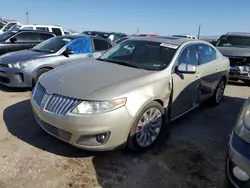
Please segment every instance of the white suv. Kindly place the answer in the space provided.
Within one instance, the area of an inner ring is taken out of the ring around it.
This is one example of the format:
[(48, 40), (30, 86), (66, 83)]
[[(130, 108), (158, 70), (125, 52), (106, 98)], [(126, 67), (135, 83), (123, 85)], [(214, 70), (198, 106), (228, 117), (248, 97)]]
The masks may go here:
[(57, 36), (65, 35), (63, 30), (62, 27), (58, 26), (48, 25), (37, 25), (33, 24), (35, 25), (23, 25), (19, 28), (21, 29), (30, 30), (48, 31), (51, 32), (55, 34)]

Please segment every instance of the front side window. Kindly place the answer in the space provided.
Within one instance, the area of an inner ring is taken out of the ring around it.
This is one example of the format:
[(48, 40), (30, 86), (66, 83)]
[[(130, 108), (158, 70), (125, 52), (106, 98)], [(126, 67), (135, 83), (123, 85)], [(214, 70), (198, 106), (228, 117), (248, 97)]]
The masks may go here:
[(61, 36), (62, 34), (61, 29), (57, 28), (52, 28), (52, 32), (57, 36)]
[(209, 45), (203, 44), (199, 44), (197, 45), (199, 57), (199, 63), (201, 64), (205, 64), (212, 61), (216, 59), (217, 57), (216, 51), (211, 47)]
[(93, 39), (95, 48), (95, 51), (101, 51), (109, 49), (109, 46), (107, 41), (99, 39)]
[(182, 64), (188, 64), (196, 66), (198, 65), (198, 57), (196, 47), (193, 45), (186, 47), (182, 52), (178, 59), (178, 64), (184, 63)]
[(231, 36), (223, 35), (225, 36), (221, 36), (220, 38), (217, 42), (216, 46), (223, 47), (235, 47), (250, 48), (250, 37), (248, 36)]
[(13, 37), (17, 39), (17, 42), (35, 42), (39, 41), (39, 33), (26, 32), (23, 32), (19, 33), (15, 36)]
[(44, 41), (55, 36), (51, 35), (53, 34), (41, 33), (39, 34), (40, 40), (40, 41)]
[(57, 52), (70, 42), (73, 40), (71, 39), (66, 37), (64, 38), (58, 37), (55, 37), (51, 38), (37, 45), (33, 48), (31, 49), (35, 51), (48, 52), (53, 53)]
[(162, 70), (168, 66), (172, 59), (175, 53), (178, 46), (171, 45), (165, 44), (158, 42), (149, 41), (135, 40), (127, 40), (125, 41), (120, 43), (113, 47), (105, 53), (99, 58), (99, 60), (118, 64), (131, 67), (142, 69), (157, 71)]

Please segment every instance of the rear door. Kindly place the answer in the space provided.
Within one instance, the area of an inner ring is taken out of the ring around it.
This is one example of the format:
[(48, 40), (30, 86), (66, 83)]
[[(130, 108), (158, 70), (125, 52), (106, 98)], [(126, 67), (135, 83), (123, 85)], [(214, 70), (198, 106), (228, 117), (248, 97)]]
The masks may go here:
[(212, 47), (206, 44), (197, 44), (197, 48), (199, 57), (199, 65), (200, 69), (201, 85), (200, 89), (201, 97), (201, 101), (203, 101), (209, 98), (213, 95), (213, 92), (221, 78), (222, 78), (221, 73), (220, 67), (216, 52)]
[(174, 119), (178, 117), (189, 110), (190, 110), (197, 106), (200, 102), (199, 95), (200, 79), (198, 61), (198, 55), (196, 46), (193, 44), (184, 48), (177, 59), (176, 65), (178, 66), (178, 65), (182, 63), (184, 64), (188, 64), (196, 66), (196, 73), (192, 74), (180, 73), (174, 70), (172, 74), (173, 86), (171, 110), (171, 119)]
[(29, 49), (33, 47), (39, 43), (40, 43), (39, 34), (34, 32), (24, 31), (25, 32), (20, 32), (15, 35), (12, 37), (10, 38), (15, 38), (17, 42), (11, 43), (10, 40), (6, 41), (9, 44), (8, 47), (7, 51), (9, 52), (16, 51), (20, 50)]

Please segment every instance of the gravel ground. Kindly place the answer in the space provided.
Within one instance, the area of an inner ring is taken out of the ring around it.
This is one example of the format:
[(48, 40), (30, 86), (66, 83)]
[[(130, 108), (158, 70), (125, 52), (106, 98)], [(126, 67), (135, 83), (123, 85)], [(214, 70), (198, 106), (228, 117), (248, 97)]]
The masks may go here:
[(74, 188), (83, 187), (102, 187), (106, 188), (121, 187), (153, 188), (170, 187), (179, 188), (183, 187), (200, 188), (215, 188), (223, 186), (224, 178), (224, 165), (227, 148), (228, 136), (229, 135), (238, 112), (245, 99), (249, 96), (250, 88), (241, 84), (231, 83), (226, 89), (224, 101), (218, 106), (211, 108), (204, 104), (199, 108), (180, 118), (169, 125), (169, 129), (154, 147), (142, 154), (137, 154), (124, 150), (108, 152), (89, 152), (77, 149), (45, 133), (37, 124), (32, 116), (31, 109), (29, 102), (30, 92), (21, 90), (12, 90), (1, 87), (0, 94), (1, 115), (0, 124), (0, 188), (43, 188), (54, 187), (63, 188), (70, 187)]

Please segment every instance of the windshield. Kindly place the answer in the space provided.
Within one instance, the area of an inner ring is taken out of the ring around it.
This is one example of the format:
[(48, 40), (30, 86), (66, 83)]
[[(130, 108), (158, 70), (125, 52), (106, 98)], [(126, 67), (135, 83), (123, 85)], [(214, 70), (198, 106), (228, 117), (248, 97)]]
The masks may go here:
[(149, 41), (133, 40), (127, 40), (125, 41), (120, 43), (115, 46), (102, 55), (98, 60), (105, 61), (122, 65), (127, 66), (133, 67), (141, 69), (151, 70), (158, 71), (156, 70), (161, 70), (167, 67), (171, 61), (173, 57), (178, 46), (165, 44), (158, 42)]
[(222, 36), (217, 42), (216, 46), (229, 47), (241, 47), (250, 48), (250, 37), (248, 36)]
[(39, 44), (30, 50), (36, 51), (47, 52), (53, 53), (57, 52), (61, 49), (67, 44), (73, 40), (69, 38), (64, 37), (66, 38), (58, 37), (54, 37), (52, 38), (51, 38)]
[(4, 41), (8, 39), (10, 37), (16, 33), (15, 31), (8, 31), (0, 35), (0, 41)]

